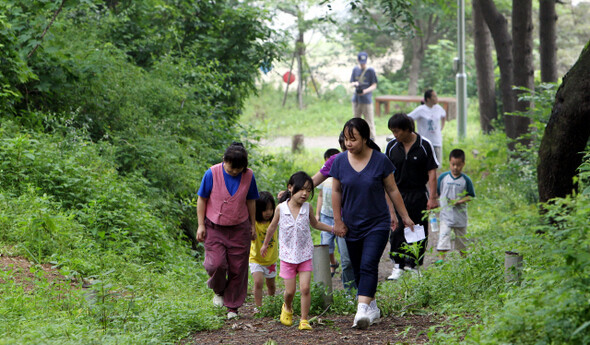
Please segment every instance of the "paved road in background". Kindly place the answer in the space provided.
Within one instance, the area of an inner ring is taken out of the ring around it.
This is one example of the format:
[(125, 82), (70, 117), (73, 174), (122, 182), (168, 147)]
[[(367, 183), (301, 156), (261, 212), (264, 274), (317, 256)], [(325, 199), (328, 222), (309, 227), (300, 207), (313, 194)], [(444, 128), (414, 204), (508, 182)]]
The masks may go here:
[[(337, 136), (329, 136), (307, 137), (304, 136), (304, 148), (322, 148), (327, 149), (332, 147), (339, 148)], [(278, 137), (266, 139), (262, 139), (260, 143), (262, 146), (271, 147), (292, 147), (292, 137), (280, 136), (282, 137)], [(376, 141), (376, 142), (384, 151), (387, 142), (386, 139), (387, 135), (378, 135)]]

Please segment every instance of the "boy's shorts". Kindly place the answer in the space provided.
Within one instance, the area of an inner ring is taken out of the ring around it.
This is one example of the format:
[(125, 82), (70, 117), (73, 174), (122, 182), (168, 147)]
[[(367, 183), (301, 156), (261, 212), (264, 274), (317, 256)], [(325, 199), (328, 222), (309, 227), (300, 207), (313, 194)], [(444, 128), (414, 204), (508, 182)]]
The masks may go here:
[(252, 274), (256, 272), (262, 272), (265, 279), (266, 278), (275, 278), (276, 276), (276, 263), (267, 266), (261, 265), (257, 263), (249, 263), (250, 270)]
[(466, 233), (466, 227), (451, 227), (447, 225), (443, 220), (440, 224), (440, 229), (437, 247), (437, 250), (443, 250), (445, 251), (453, 249), (453, 242), (454, 244), (455, 250), (460, 251), (466, 249), (466, 241), (465, 237)]
[(313, 269), (312, 263), (312, 259), (307, 260), (298, 264), (288, 263), (281, 260), (280, 265), (281, 263), (280, 277), (284, 279), (294, 279), (298, 272), (311, 272)]

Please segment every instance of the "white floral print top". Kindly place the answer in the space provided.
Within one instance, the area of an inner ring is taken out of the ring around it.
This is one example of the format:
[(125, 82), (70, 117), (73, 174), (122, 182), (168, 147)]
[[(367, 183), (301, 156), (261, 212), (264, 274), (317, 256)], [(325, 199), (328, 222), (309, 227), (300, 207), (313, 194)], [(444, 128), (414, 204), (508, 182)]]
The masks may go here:
[(311, 234), (309, 216), (310, 207), (307, 201), (301, 206), (300, 211), (296, 218), (292, 215), (288, 205), (288, 200), (280, 204), (279, 237), (279, 259), (289, 263), (298, 264), (313, 258), (313, 242)]

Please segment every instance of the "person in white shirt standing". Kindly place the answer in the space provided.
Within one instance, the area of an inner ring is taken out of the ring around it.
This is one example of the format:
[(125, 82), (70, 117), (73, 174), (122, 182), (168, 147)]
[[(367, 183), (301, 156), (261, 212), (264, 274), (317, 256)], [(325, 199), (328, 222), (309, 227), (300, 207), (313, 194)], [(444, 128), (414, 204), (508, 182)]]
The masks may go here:
[(438, 162), (442, 162), (442, 129), (444, 128), (446, 113), (444, 109), (438, 104), (438, 97), (435, 91), (431, 89), (427, 89), (424, 94), (424, 101), (425, 103), (419, 106), (407, 115), (416, 121), (418, 133), (429, 140), (433, 146), (436, 156)]

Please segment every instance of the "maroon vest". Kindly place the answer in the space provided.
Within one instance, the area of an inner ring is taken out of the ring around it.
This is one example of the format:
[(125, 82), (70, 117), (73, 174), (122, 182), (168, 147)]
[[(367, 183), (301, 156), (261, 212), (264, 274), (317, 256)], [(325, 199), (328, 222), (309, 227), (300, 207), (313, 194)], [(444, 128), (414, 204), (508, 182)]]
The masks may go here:
[(215, 224), (225, 226), (237, 225), (242, 223), (249, 218), (248, 209), (246, 203), (246, 199), (252, 179), (253, 174), (252, 170), (248, 168), (242, 172), (241, 180), (237, 191), (233, 196), (228, 192), (224, 179), (222, 162), (211, 167), (213, 179), (213, 187), (209, 198), (207, 202), (206, 217)]

